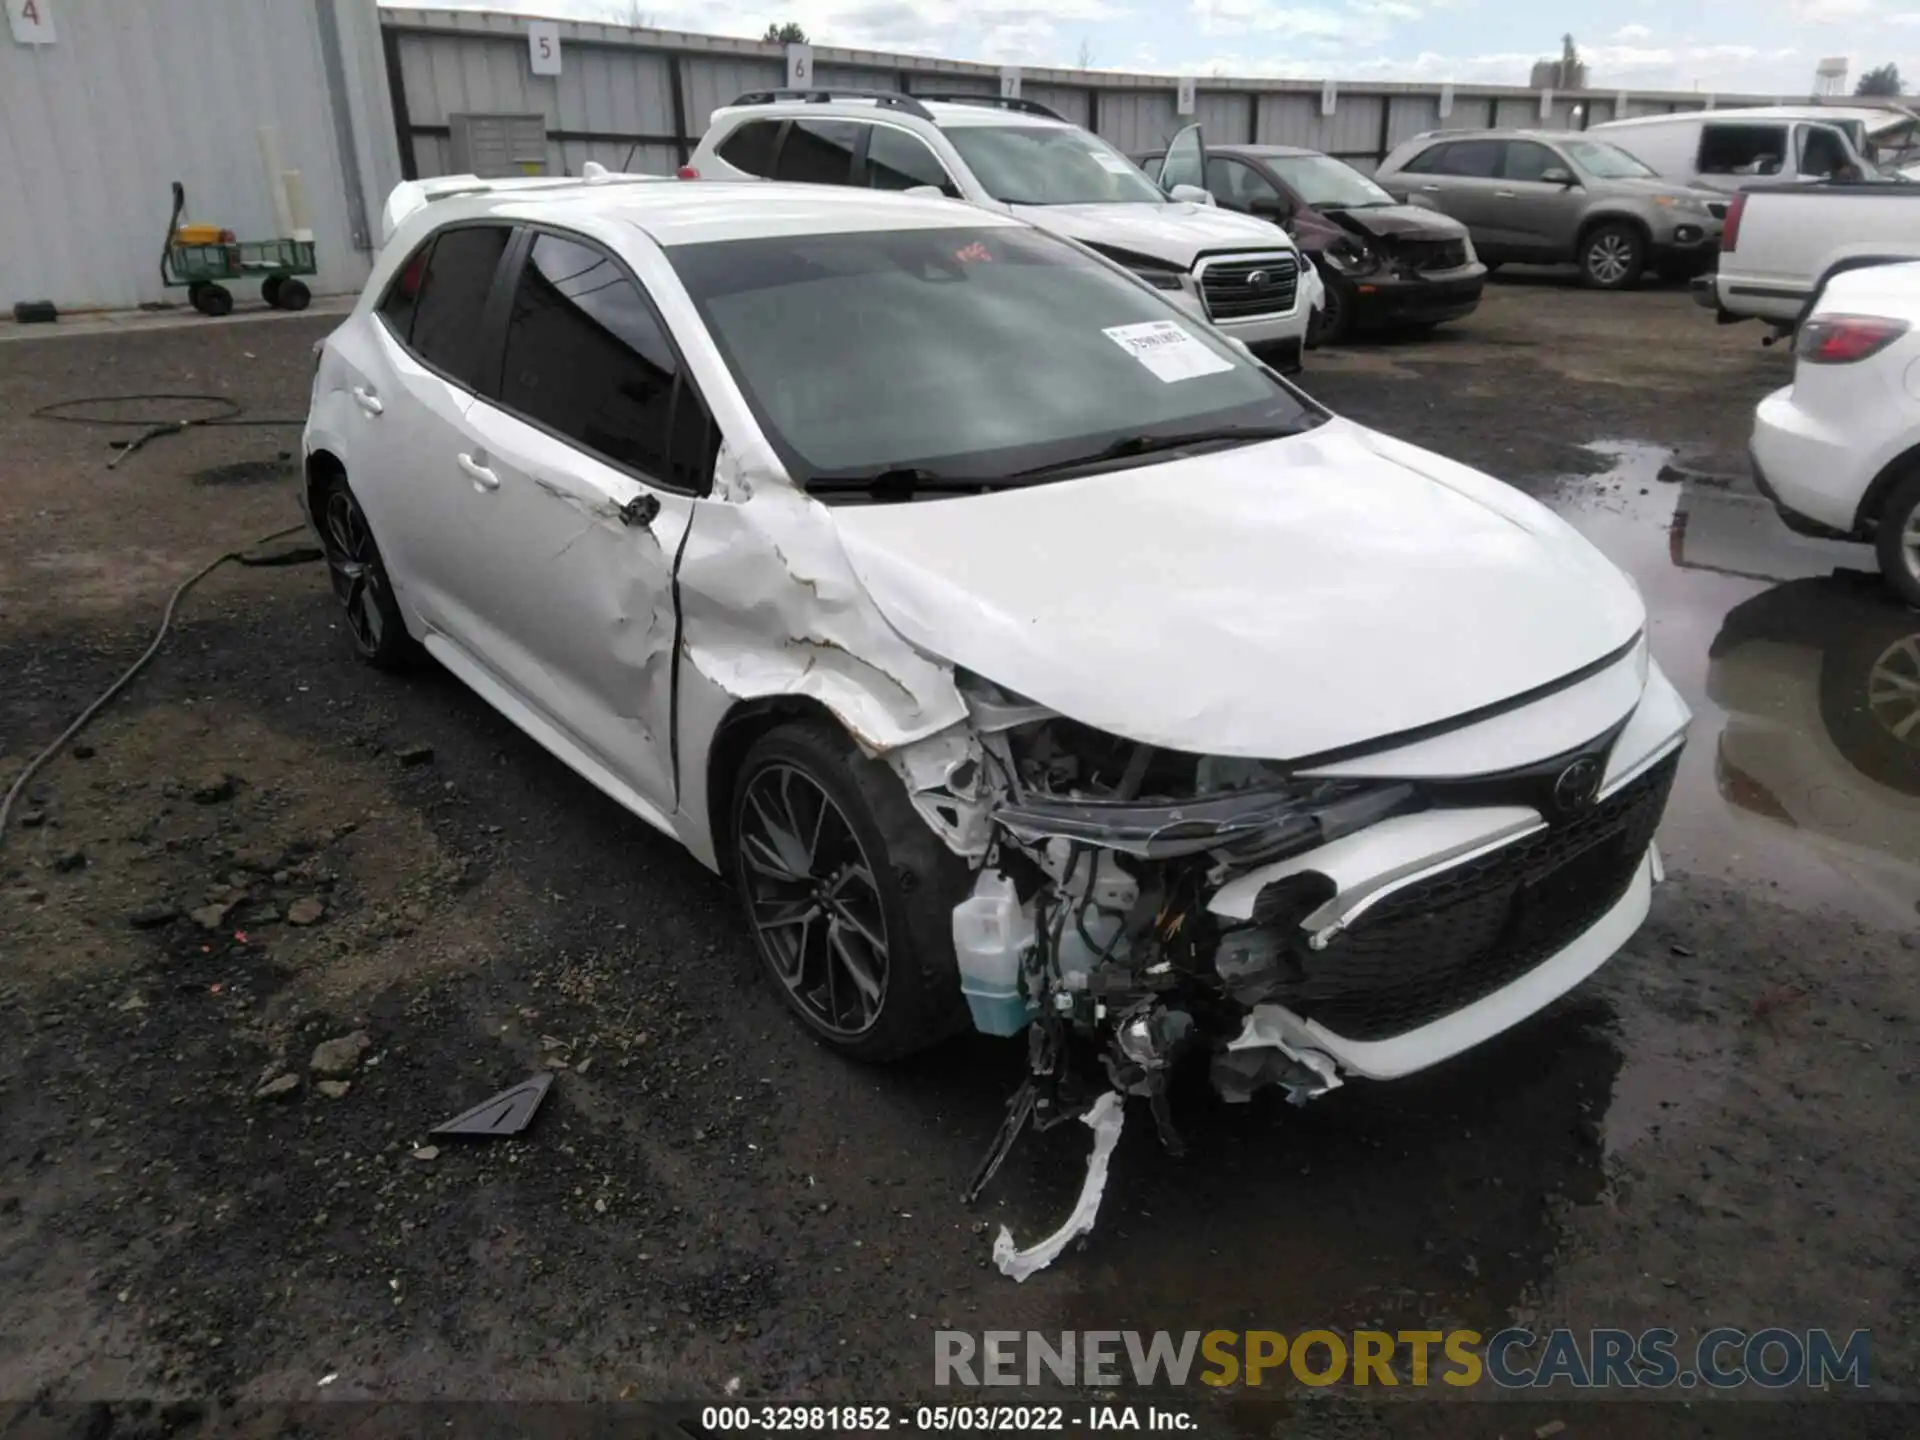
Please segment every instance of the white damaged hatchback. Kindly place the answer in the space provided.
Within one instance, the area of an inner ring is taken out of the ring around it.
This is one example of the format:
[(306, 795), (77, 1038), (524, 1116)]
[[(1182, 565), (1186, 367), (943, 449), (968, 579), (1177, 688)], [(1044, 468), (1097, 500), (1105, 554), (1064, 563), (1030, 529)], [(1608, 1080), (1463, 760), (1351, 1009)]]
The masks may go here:
[(1124, 269), (1023, 222), (939, 199), (774, 185), (583, 184), (426, 202), (401, 223), (356, 311), (322, 344), (305, 441), (309, 506), (354, 643), (375, 664), (398, 665), (424, 649), (600, 790), (732, 878), (764, 969), (800, 1023), (849, 1055), (898, 1058), (965, 1027), (1028, 1038), (1030, 1069), (995, 1154), (1028, 1122), (1087, 1115), (1103, 1092), (1149, 1096), (1167, 1139), (1166, 1078), (1184, 1053), (1232, 1100), (1270, 1083), (1303, 1100), (1352, 1077), (1396, 1078), (1469, 1048), (1530, 1015), (1595, 971), (1641, 924), (1660, 867), (1653, 843), (1689, 715), (1648, 654), (1642, 602), (1625, 577), (1563, 522), (1501, 482), (1335, 417)]

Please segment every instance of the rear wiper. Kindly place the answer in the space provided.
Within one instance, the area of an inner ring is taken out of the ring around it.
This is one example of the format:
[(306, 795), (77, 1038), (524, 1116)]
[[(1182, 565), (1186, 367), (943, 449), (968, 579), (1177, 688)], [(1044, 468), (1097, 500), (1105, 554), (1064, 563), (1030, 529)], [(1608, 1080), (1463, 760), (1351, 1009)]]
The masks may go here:
[(978, 493), (999, 487), (1003, 482), (990, 477), (950, 476), (937, 471), (916, 467), (893, 467), (867, 475), (835, 475), (815, 477), (807, 481), (804, 488), (811, 493), (869, 493), (880, 499), (906, 499), (917, 493)]
[(1132, 435), (1115, 440), (1098, 452), (1068, 460), (1013, 473), (1009, 478), (1025, 479), (1079, 469), (1109, 461), (1205, 444), (1249, 443), (1262, 440), (1294, 437), (1310, 425), (1295, 423), (1288, 425), (1257, 425), (1227, 426), (1163, 435)]

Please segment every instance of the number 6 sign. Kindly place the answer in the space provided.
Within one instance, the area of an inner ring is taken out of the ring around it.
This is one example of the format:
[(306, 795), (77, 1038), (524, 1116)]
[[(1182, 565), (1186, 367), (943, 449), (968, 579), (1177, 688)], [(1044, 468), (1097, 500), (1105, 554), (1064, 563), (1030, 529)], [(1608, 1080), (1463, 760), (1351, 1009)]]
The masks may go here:
[(813, 54), (810, 44), (790, 43), (786, 47), (787, 75), (787, 89), (807, 89), (813, 87)]
[(537, 75), (559, 76), (562, 72), (561, 45), (558, 23), (549, 21), (533, 21), (528, 24), (528, 39), (531, 71)]

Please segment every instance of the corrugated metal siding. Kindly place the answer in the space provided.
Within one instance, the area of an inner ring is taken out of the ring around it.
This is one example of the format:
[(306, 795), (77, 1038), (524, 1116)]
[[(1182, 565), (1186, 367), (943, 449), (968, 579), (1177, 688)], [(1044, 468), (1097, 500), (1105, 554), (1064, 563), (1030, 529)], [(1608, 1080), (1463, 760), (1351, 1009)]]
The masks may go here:
[[(321, 267), (315, 291), (354, 290), (367, 273), (367, 259), (353, 244), (316, 14), (311, 1), (263, 6), (248, 0), (169, 0), (165, 7), (108, 0), (60, 0), (52, 9), (57, 43), (26, 47), (0, 38), (0, 304), (44, 297), (65, 308), (126, 306), (164, 298), (183, 301), (183, 292), (162, 289), (158, 263), (175, 177), (186, 185), (191, 220), (219, 223), (246, 238), (273, 238), (277, 229), (258, 139), (259, 126), (277, 124), (282, 165), (302, 171)], [(350, 68), (379, 53), (372, 0), (345, 0), (336, 6), (344, 61)], [(392, 151), (392, 125), (383, 113), (377, 144)], [(369, 184), (391, 184), (392, 166), (376, 164)], [(251, 286), (235, 286), (239, 298), (250, 299)]]
[[(555, 129), (666, 137), (679, 133), (695, 144), (714, 110), (746, 91), (779, 87), (785, 80), (784, 48), (753, 40), (561, 22), (563, 73), (557, 82), (532, 80), (527, 62), (524, 18), (506, 13), (397, 10), (383, 12), (387, 26), (397, 29), (413, 123), (432, 127), (451, 110), (497, 108), (545, 113)], [(1613, 94), (1556, 96), (1551, 120), (1541, 120), (1538, 93), (1511, 88), (1457, 89), (1450, 116), (1438, 117), (1438, 86), (1341, 86), (1333, 115), (1321, 116), (1318, 83), (1209, 78), (1199, 83), (1196, 117), (1175, 114), (1177, 83), (1173, 77), (1029, 68), (1023, 72), (1022, 94), (1081, 124), (1097, 109), (1097, 129), (1129, 154), (1156, 150), (1194, 117), (1220, 143), (1245, 143), (1257, 116), (1257, 141), (1317, 147), (1369, 169), (1381, 149), (1384, 112), (1387, 149), (1424, 130), (1475, 128), (1494, 123), (1509, 129), (1571, 123), (1574, 104), (1587, 103), (1589, 125), (1612, 115)], [(822, 86), (891, 91), (905, 81), (911, 91), (995, 95), (1000, 84), (997, 66), (927, 57), (816, 47), (816, 82)], [(554, 142), (554, 165), (576, 171), (582, 155), (600, 159), (605, 146)], [(642, 145), (631, 162), (637, 168), (670, 169), (675, 157), (669, 145)], [(421, 174), (446, 158), (430, 133), (414, 142)], [(672, 114), (671, 65), (681, 70), (686, 114)], [(1663, 113), (1679, 96), (1635, 101), (1635, 113)]]

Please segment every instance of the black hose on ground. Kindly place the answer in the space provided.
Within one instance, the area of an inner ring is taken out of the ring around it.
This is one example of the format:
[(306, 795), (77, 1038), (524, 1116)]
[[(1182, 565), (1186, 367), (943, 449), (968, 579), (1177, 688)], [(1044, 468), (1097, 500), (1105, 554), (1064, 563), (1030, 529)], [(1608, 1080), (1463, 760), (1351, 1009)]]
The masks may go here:
[[(110, 469), (154, 439), (199, 428), (302, 427), (306, 419), (248, 418), (240, 404), (229, 397), (217, 394), (147, 392), (130, 394), (75, 397), (47, 404), (30, 412), (32, 417), (48, 421), (140, 430), (140, 434), (130, 439), (109, 442), (119, 451), (106, 467)], [(69, 413), (78, 407), (149, 403), (212, 407), (212, 413), (201, 415), (101, 416)]]

